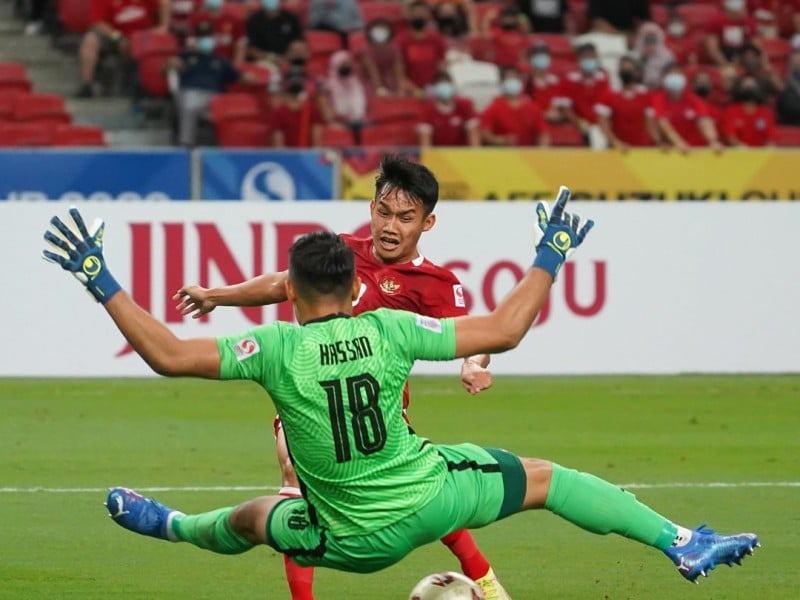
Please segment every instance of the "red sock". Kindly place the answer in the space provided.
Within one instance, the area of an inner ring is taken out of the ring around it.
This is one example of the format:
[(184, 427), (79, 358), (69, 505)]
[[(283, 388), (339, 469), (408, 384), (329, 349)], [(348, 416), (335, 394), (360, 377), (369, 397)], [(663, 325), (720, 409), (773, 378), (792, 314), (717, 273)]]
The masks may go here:
[(487, 574), (491, 566), (477, 547), (473, 538), (468, 531), (462, 529), (449, 534), (440, 540), (446, 545), (460, 561), (462, 571), (468, 577), (474, 580), (479, 579)]
[(292, 562), (288, 556), (284, 555), (284, 561), (286, 578), (290, 589), (292, 600), (314, 600), (312, 589), (314, 569), (313, 567), (302, 567)]

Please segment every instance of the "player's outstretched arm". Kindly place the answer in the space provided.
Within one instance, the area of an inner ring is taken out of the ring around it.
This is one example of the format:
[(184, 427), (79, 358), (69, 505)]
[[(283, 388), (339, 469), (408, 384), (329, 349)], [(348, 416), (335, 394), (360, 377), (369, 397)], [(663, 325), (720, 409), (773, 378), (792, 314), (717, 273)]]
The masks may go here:
[(74, 275), (97, 301), (103, 305), (129, 343), (157, 373), (169, 376), (184, 375), (219, 379), (220, 367), (220, 357), (215, 339), (180, 340), (163, 324), (136, 304), (121, 288), (108, 269), (102, 252), (104, 226), (100, 220), (89, 233), (78, 210), (73, 208), (69, 211), (74, 227), (68, 227), (57, 216), (50, 219), (54, 231), (48, 231), (43, 235), (53, 250), (44, 250), (42, 254), (45, 259), (57, 264)]
[(215, 288), (206, 288), (196, 285), (185, 285), (173, 296), (173, 300), (178, 302), (176, 308), (183, 316), (190, 315), (196, 319), (210, 312), (217, 306), (260, 306), (279, 303), (287, 300), (285, 285), (288, 275), (287, 271), (272, 273), (267, 273), (238, 284)]
[[(547, 218), (547, 225), (536, 247), (537, 253), (532, 266), (521, 280), (491, 313), (487, 315), (455, 318), (456, 356), (464, 357), (482, 353), (498, 353), (514, 348), (528, 331), (547, 300), (552, 283), (570, 251), (578, 247), (594, 224), (591, 220), (581, 227), (579, 217), (564, 212), (570, 191), (563, 186), (551, 212)], [(540, 203), (537, 207), (537, 218), (540, 222), (546, 212), (545, 206)]]

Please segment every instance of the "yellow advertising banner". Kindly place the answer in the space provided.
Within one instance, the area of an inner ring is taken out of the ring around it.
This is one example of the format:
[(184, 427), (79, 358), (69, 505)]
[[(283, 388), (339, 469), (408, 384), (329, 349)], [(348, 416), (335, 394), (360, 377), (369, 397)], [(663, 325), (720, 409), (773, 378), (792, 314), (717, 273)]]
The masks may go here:
[[(421, 162), (432, 169), (440, 181), (440, 199), (463, 200), (522, 200), (551, 198), (560, 185), (568, 185), (574, 199), (595, 200), (641, 200), (662, 201), (685, 200), (730, 201), (749, 200), (800, 200), (800, 151), (784, 150), (728, 150), (718, 154), (703, 150), (685, 154), (655, 150), (639, 150), (622, 153), (612, 151), (463, 148), (431, 148), (420, 150)], [(344, 199), (372, 199), (377, 165), (351, 164), (346, 157), (342, 162), (342, 193)]]

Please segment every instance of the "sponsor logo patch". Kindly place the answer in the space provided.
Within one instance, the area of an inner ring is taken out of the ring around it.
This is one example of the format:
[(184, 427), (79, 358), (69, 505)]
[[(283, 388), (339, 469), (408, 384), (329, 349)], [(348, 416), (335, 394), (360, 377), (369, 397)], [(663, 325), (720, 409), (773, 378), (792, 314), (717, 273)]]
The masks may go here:
[(453, 285), (453, 289), (455, 306), (462, 308), (466, 306), (464, 294), (462, 285), (458, 284)]
[(442, 329), (441, 323), (439, 319), (434, 318), (421, 315), (416, 315), (416, 324), (420, 327), (437, 333), (441, 333)]
[(238, 361), (241, 361), (260, 352), (260, 347), (255, 338), (249, 337), (241, 340), (234, 345), (234, 351)]

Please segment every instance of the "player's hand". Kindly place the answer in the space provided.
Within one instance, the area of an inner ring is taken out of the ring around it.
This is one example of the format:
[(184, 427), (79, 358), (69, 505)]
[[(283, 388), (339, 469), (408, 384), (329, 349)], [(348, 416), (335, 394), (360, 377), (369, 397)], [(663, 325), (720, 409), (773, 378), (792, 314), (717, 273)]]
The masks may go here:
[(197, 319), (210, 312), (217, 306), (209, 296), (209, 290), (197, 285), (188, 285), (183, 287), (173, 296), (173, 300), (177, 301), (176, 309), (184, 316), (191, 315), (193, 319)]
[(462, 385), (466, 391), (472, 395), (476, 394), (491, 387), (492, 383), (492, 375), (490, 371), (482, 366), (474, 360), (467, 359), (462, 363), (461, 374), (461, 379)]
[(42, 250), (42, 256), (45, 260), (58, 264), (64, 269), (72, 273), (87, 289), (98, 302), (105, 303), (121, 288), (107, 268), (102, 251), (103, 245), (104, 222), (97, 218), (88, 230), (80, 213), (74, 206), (68, 211), (74, 227), (70, 228), (57, 216), (52, 217), (50, 222), (55, 231), (45, 231), (44, 238), (54, 250)]
[(545, 202), (538, 202), (536, 209), (536, 225), (533, 230), (537, 253), (533, 265), (547, 271), (555, 278), (562, 265), (580, 244), (594, 225), (593, 220), (589, 220), (580, 228), (580, 216), (567, 214), (564, 210), (570, 195), (570, 190), (564, 186), (560, 187), (558, 196), (550, 212)]

